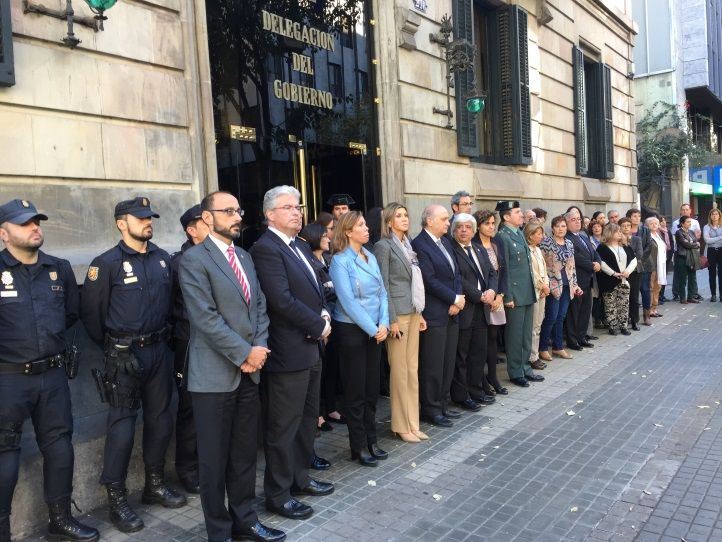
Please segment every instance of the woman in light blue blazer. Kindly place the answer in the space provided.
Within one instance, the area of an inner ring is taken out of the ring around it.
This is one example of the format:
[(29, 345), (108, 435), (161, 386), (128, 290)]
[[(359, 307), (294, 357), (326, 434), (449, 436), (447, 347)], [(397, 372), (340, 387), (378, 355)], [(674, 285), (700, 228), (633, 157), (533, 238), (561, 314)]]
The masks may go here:
[(339, 367), (343, 386), (344, 412), (348, 428), (352, 459), (365, 466), (376, 466), (379, 459), (386, 459), (388, 454), (377, 446), (375, 413), (379, 389), (381, 344), (386, 339), (389, 323), (388, 300), (382, 277), (375, 257), (362, 246), (369, 240), (369, 231), (362, 214), (357, 211), (350, 211), (340, 217), (335, 227), (333, 244), (334, 254), (330, 267), (330, 274), (336, 291), (337, 301), (332, 314), (332, 328), (339, 351)]

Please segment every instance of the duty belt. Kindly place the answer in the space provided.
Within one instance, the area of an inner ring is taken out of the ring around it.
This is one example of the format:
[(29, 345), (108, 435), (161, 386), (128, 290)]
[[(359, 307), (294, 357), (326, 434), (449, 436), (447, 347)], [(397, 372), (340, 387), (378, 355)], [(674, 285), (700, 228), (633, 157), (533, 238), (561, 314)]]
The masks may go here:
[(21, 374), (30, 375), (41, 374), (53, 368), (61, 367), (67, 354), (61, 353), (54, 356), (34, 361), (22, 363), (12, 363), (0, 362), (0, 374)]
[(164, 341), (168, 339), (170, 335), (170, 326), (167, 326), (162, 329), (147, 334), (137, 335), (114, 334), (109, 332), (106, 336), (106, 344), (130, 344), (142, 347), (148, 346), (158, 342)]

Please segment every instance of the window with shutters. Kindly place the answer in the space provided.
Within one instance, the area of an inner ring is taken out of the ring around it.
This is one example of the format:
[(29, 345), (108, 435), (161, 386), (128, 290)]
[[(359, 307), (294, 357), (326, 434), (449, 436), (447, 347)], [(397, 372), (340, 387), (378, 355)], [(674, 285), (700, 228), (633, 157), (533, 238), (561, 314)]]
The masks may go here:
[[(473, 44), (476, 52), (474, 68), (456, 75), (457, 117), (457, 126), (459, 154), (490, 163), (527, 165), (532, 163), (530, 96), (529, 87), (527, 12), (517, 6), (497, 7), (487, 2), (468, 0), (454, 0), (454, 19), (455, 37), (461, 37)], [(475, 116), (466, 110), (466, 99), (475, 92), (486, 94), (485, 109)]]
[(611, 95), (611, 71), (608, 65), (587, 57), (579, 47), (574, 46), (572, 50), (572, 58), (574, 82), (574, 98), (576, 167), (578, 175), (609, 180), (614, 177), (614, 140)]
[(5, 86), (11, 86), (15, 84), (14, 64), (10, 7), (10, 0), (0, 0), (0, 87)]

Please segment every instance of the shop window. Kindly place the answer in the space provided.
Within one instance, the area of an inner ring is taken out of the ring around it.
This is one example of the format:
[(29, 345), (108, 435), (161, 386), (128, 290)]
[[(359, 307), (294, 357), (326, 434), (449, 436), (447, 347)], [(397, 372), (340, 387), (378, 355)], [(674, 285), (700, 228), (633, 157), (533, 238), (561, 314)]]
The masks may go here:
[(611, 71), (608, 65), (587, 58), (579, 47), (573, 46), (574, 94), (576, 161), (576, 170), (579, 175), (603, 179), (610, 179), (614, 177), (613, 130), (611, 95)]
[(10, 5), (10, 0), (0, 0), (0, 87), (5, 86), (11, 86), (15, 84), (15, 80), (12, 37)]
[[(528, 165), (532, 163), (531, 126), (528, 55), (527, 12), (517, 6), (505, 6), (498, 8), (471, 0), (454, 0), (454, 35), (465, 39), (474, 46), (476, 53), (475, 66), (463, 72), (456, 72), (456, 105), (457, 133), (459, 154), (491, 163)], [(486, 94), (485, 109), (475, 116), (466, 109), (466, 100), (471, 94), (479, 92)]]

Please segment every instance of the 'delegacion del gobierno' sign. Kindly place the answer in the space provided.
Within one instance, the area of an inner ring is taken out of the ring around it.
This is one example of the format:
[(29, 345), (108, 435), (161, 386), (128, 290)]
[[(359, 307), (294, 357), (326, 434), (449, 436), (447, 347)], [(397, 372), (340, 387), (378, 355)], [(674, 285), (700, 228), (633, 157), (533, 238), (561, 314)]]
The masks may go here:
[[(335, 52), (335, 44), (334, 35), (281, 16), (262, 10), (262, 22), (264, 31), (268, 31), (309, 45), (321, 49)], [(274, 94), (276, 98), (321, 108), (334, 109), (333, 93), (277, 79), (273, 83)], [(314, 75), (313, 60), (311, 56), (292, 52), (292, 70), (309, 75)]]

